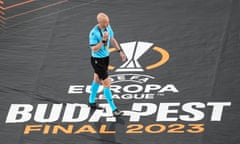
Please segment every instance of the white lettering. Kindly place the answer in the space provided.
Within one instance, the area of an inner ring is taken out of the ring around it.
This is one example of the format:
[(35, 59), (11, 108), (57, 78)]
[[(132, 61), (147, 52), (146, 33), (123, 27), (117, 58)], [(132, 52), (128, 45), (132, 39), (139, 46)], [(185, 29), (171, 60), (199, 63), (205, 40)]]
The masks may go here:
[(6, 123), (20, 123), (28, 121), (31, 119), (31, 113), (29, 113), (33, 110), (33, 106), (29, 104), (11, 104), (6, 120)]
[(153, 90), (157, 90), (161, 89), (161, 86), (156, 84), (150, 84), (146, 85), (146, 87), (144, 91), (146, 93), (148, 93), (152, 91)]
[(111, 108), (110, 108), (109, 104), (100, 104), (101, 107), (105, 107), (105, 110), (98, 109), (94, 111), (94, 112), (89, 120), (89, 122), (99, 122), (101, 117), (105, 118), (107, 118), (105, 119), (109, 122), (116, 122), (116, 118), (114, 117), (113, 117)]
[(168, 117), (168, 114), (176, 114), (178, 113), (178, 109), (171, 109), (170, 111), (170, 107), (176, 107), (180, 105), (180, 103), (160, 103), (159, 108), (159, 110), (156, 121), (176, 121), (179, 119), (176, 117)]
[(129, 116), (130, 116), (130, 120), (128, 121), (132, 122), (136, 122), (140, 120), (140, 117), (145, 116), (147, 116), (151, 115), (156, 112), (157, 109), (157, 105), (152, 103), (133, 103), (132, 107), (132, 111)]
[[(89, 117), (90, 112), (90, 108), (85, 104), (67, 104), (65, 110), (62, 121), (65, 122), (81, 122), (85, 120)], [(76, 116), (74, 118), (74, 115), (76, 112), (77, 107), (79, 109), (80, 109)]]
[(83, 90), (84, 86), (82, 85), (70, 85), (68, 90), (68, 94), (74, 94), (79, 93), (79, 94), (83, 93)]
[(133, 85), (128, 85), (123, 88), (124, 92), (131, 93), (138, 93), (142, 91), (143, 89), (144, 88), (140, 85), (131, 84)]
[(214, 106), (213, 107), (211, 118), (211, 121), (221, 121), (222, 117), (223, 109), (225, 106), (231, 106), (231, 102), (210, 102), (206, 105), (210, 106)]
[[(22, 123), (30, 121), (31, 119), (37, 122), (45, 123), (47, 122), (49, 123), (57, 121), (66, 122), (81, 122), (85, 121), (94, 122), (99, 122), (103, 118), (105, 118), (107, 122), (115, 122), (117, 118), (113, 117), (111, 109), (108, 103), (100, 104), (105, 109), (101, 109), (92, 110), (85, 104), (72, 104), (68, 103), (64, 109), (63, 104), (37, 104), (35, 109), (33, 105), (27, 104), (11, 104), (6, 118), (6, 123)], [(174, 121), (174, 122), (179, 120), (184, 121), (199, 121), (205, 119), (205, 112), (209, 112), (208, 107), (211, 107), (211, 113), (209, 121), (221, 121), (225, 107), (231, 107), (231, 102), (210, 102), (206, 103), (198, 102), (190, 102), (182, 104), (179, 102), (174, 102), (172, 103), (160, 103), (159, 105), (152, 103), (132, 103), (132, 106), (130, 110), (124, 110), (124, 116), (128, 116), (130, 122), (138, 122), (142, 119), (151, 115), (156, 117), (155, 121), (159, 122), (160, 121)], [(131, 94), (125, 95), (122, 97), (126, 99), (134, 98), (138, 99), (142, 99), (143, 95)], [(183, 112), (183, 114), (179, 114), (179, 110)]]
[(203, 119), (204, 118), (204, 114), (203, 112), (198, 110), (192, 107), (201, 108), (205, 108), (205, 104), (198, 102), (189, 102), (191, 103), (187, 103), (182, 106), (182, 110), (191, 114), (192, 114), (192, 116), (186, 115), (180, 115), (180, 119), (184, 121), (198, 121)]
[[(132, 84), (128, 85), (123, 85), (125, 86), (117, 85), (111, 85), (111, 89), (113, 93), (117, 94), (126, 93), (161, 93), (168, 92), (177, 93), (179, 92), (177, 88), (172, 84), (168, 84), (162, 87), (161, 85), (155, 84), (148, 84), (144, 85), (136, 84)], [(91, 91), (91, 86), (89, 85), (70, 85), (68, 90), (68, 94), (75, 94), (90, 93)], [(101, 85), (98, 90), (98, 93), (102, 93), (104, 87)]]
[(53, 104), (49, 114), (48, 118), (45, 118), (47, 111), (48, 104), (38, 104), (36, 111), (36, 113), (34, 117), (34, 120), (37, 122), (44, 122), (42, 123), (49, 122), (53, 122), (58, 120), (60, 116), (62, 110), (62, 106), (64, 105), (60, 104)]
[(159, 92), (159, 93), (170, 92), (178, 93), (179, 92), (173, 84), (168, 84), (162, 88)]

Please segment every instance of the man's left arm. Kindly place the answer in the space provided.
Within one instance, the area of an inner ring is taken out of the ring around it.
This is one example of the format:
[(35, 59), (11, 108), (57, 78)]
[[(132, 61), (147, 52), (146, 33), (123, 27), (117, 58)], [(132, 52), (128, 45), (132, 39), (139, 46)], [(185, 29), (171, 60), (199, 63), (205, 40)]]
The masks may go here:
[(123, 62), (126, 61), (126, 56), (124, 52), (123, 52), (116, 39), (113, 37), (114, 38), (110, 38), (112, 39), (110, 40), (112, 45), (116, 48), (120, 55)]

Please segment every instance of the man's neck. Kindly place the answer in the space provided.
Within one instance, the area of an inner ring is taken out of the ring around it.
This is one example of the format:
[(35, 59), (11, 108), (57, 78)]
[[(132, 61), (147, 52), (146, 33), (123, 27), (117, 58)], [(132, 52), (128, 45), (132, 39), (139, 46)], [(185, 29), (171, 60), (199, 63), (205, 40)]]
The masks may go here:
[(98, 28), (100, 29), (104, 29), (99, 25), (98, 23)]
[(102, 29), (106, 29), (106, 27), (101, 27), (99, 24), (97, 25), (99, 29), (104, 30)]

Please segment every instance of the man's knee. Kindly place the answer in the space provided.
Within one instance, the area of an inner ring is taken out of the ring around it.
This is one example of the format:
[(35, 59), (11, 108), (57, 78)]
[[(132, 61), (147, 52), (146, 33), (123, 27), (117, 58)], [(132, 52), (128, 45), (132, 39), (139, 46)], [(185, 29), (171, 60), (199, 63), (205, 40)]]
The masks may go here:
[(106, 87), (110, 87), (111, 85), (111, 80), (108, 78), (106, 78), (106, 79), (102, 81), (103, 86)]
[(101, 83), (101, 80), (100, 80), (98, 75), (96, 74), (94, 74), (94, 81), (98, 83)]

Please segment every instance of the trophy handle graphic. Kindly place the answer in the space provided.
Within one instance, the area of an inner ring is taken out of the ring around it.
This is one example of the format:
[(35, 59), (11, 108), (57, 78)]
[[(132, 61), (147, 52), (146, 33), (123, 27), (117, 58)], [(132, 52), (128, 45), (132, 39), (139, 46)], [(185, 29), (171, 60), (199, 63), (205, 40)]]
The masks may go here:
[[(137, 41), (133, 41), (135, 42), (129, 42), (120, 44), (122, 48), (122, 49), (126, 55), (127, 59), (128, 60), (117, 69), (114, 71), (119, 72), (139, 71), (138, 72), (144, 71), (144, 70), (139, 63), (138, 60), (141, 56), (151, 48), (155, 51), (161, 54), (162, 56), (162, 58), (160, 60), (153, 64), (145, 67), (146, 70), (149, 70), (154, 69), (166, 63), (169, 59), (169, 54), (165, 49), (155, 46), (153, 48), (153, 43)], [(108, 67), (109, 70), (114, 70), (115, 68), (114, 66), (110, 65)], [(114, 48), (110, 48), (110, 53), (115, 51), (118, 49)]]

